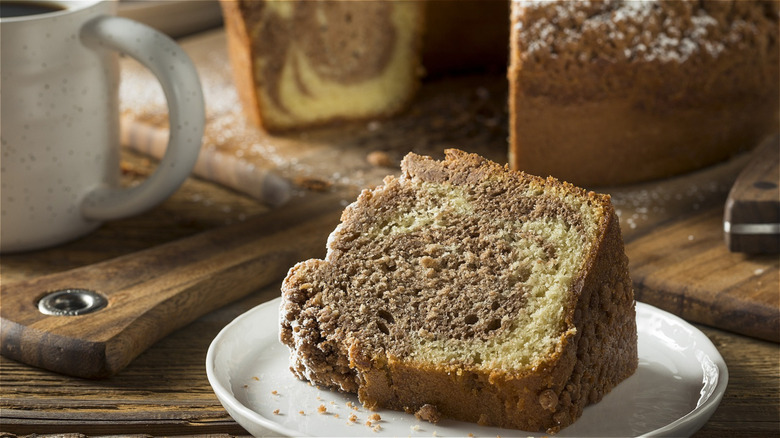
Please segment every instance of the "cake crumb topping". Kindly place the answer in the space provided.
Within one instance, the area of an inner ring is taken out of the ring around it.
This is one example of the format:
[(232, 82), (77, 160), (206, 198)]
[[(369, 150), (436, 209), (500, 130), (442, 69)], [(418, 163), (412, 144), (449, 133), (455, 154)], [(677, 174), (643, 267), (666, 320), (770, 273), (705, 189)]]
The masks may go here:
[[(579, 48), (575, 60), (590, 62), (600, 57), (648, 62), (654, 61), (683, 63), (696, 53), (705, 53), (712, 57), (718, 57), (728, 45), (737, 46), (744, 45), (759, 34), (756, 23), (747, 15), (749, 8), (741, 8), (738, 4), (732, 9), (731, 2), (705, 2), (678, 0), (671, 1), (657, 0), (607, 0), (602, 2), (580, 1), (537, 1), (526, 1), (525, 18), (516, 24), (527, 44), (525, 48), (529, 57), (546, 51), (551, 56), (569, 56), (574, 48)], [(597, 43), (599, 50), (581, 50), (582, 46), (594, 48)]]
[(431, 404), (425, 404), (417, 410), (414, 415), (417, 419), (424, 420), (435, 424), (439, 422), (441, 418), (441, 414), (437, 408), (437, 407)]

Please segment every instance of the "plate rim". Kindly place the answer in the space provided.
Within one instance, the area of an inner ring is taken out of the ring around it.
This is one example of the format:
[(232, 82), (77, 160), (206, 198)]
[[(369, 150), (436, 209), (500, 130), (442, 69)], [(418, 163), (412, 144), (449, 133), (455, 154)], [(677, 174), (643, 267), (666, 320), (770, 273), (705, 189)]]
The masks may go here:
[[(702, 425), (708, 421), (719, 405), (728, 385), (729, 375), (728, 368), (722, 356), (709, 337), (700, 330), (684, 319), (672, 313), (646, 303), (636, 301), (637, 314), (640, 308), (645, 312), (651, 312), (656, 316), (662, 317), (692, 330), (694, 334), (700, 335), (702, 341), (696, 346), (705, 350), (718, 370), (718, 381), (706, 401), (673, 422), (642, 435), (643, 436), (665, 436), (681, 430), (685, 430), (693, 423), (703, 417)], [(698, 428), (690, 432), (695, 432)]]
[(230, 415), (230, 409), (224, 404), (227, 404), (242, 415), (252, 419), (263, 427), (285, 436), (291, 437), (296, 436), (309, 436), (298, 431), (286, 428), (285, 426), (266, 418), (240, 402), (238, 400), (230, 389), (224, 386), (216, 374), (214, 361), (219, 347), (218, 342), (222, 338), (234, 327), (239, 324), (245, 319), (250, 318), (256, 313), (263, 311), (267, 307), (274, 305), (278, 308), (281, 298), (276, 298), (256, 306), (248, 310), (234, 319), (223, 328), (211, 342), (207, 351), (206, 360), (206, 366), (207, 378), (220, 402)]
[[(719, 405), (727, 387), (729, 378), (728, 368), (720, 353), (710, 339), (700, 330), (680, 317), (662, 309), (636, 300), (636, 314), (645, 313), (651, 314), (690, 329), (692, 333), (701, 337), (701, 341), (696, 344), (698, 348), (704, 350), (718, 370), (718, 380), (706, 400), (689, 412), (670, 423), (641, 435), (642, 437), (661, 436), (685, 430), (695, 423), (701, 421), (702, 425), (706, 423)], [(230, 409), (251, 420), (262, 427), (285, 436), (311, 436), (296, 430), (290, 429), (260, 414), (238, 401), (231, 389), (224, 386), (222, 382), (216, 374), (215, 362), (221, 340), (236, 326), (241, 324), (245, 320), (272, 307), (279, 308), (281, 298), (279, 297), (253, 307), (235, 318), (223, 328), (211, 342), (207, 351), (205, 366), (208, 380), (219, 401), (232, 417)]]

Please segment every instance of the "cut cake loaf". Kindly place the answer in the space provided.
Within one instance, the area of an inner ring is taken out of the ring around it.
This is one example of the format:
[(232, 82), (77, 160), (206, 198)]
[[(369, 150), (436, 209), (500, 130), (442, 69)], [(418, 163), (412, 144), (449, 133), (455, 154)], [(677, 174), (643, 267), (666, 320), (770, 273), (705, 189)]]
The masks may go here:
[(325, 260), (307, 260), (292, 267), (282, 285), (281, 341), (290, 348), (292, 373), (315, 384), (357, 394), (365, 407), (403, 410), (430, 418), (439, 416), (509, 428), (555, 432), (577, 420), (587, 404), (596, 402), (637, 368), (637, 339), (633, 291), (618, 220), (608, 196), (585, 191), (552, 178), (544, 179), (511, 170), (473, 154), (449, 149), (443, 162), (410, 153), (402, 162), (402, 176), (386, 178), (383, 185), (364, 192), (344, 211), (341, 223), (330, 236)]
[(403, 109), (412, 98), (419, 84), (420, 64), (420, 45), (424, 7), (423, 2), (367, 1), (321, 1), (221, 0), (227, 35), (228, 49), (237, 89), (245, 112), (250, 120), (270, 132), (279, 132), (296, 128), (324, 125), (338, 121), (365, 119), (392, 115)]
[(508, 73), (510, 92), (510, 163), (513, 168), (541, 175), (550, 175), (579, 185), (594, 186), (621, 184), (666, 177), (711, 165), (752, 148), (777, 131), (780, 118), (780, 51), (779, 40), (780, 1), (772, 0), (655, 0), (559, 1), (529, 0), (512, 2), (510, 67)]
[(229, 51), (237, 88), (247, 118), (272, 133), (341, 122), (389, 117), (410, 106), (424, 70), (434, 76), (505, 68), (509, 83), (509, 161), (512, 168), (539, 175), (549, 175), (583, 186), (618, 185), (672, 176), (710, 165), (752, 148), (780, 126), (780, 3), (776, 0), (610, 0), (588, 1), (552, 0), (422, 0), (411, 1), (261, 0), (222, 0)]

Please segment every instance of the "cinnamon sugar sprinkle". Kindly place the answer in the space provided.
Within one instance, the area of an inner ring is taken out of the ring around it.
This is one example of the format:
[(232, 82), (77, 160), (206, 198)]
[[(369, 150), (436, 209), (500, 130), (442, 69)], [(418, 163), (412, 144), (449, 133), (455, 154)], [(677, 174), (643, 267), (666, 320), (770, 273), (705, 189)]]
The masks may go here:
[(578, 61), (587, 61), (590, 56), (598, 56), (649, 62), (653, 61), (682, 63), (695, 54), (703, 51), (714, 58), (726, 49), (726, 44), (737, 44), (748, 39), (757, 32), (755, 24), (737, 17), (729, 22), (726, 28), (704, 8), (698, 7), (697, 2), (678, 2), (670, 6), (656, 0), (608, 0), (604, 2), (574, 1), (529, 0), (525, 2), (526, 8), (525, 14), (533, 14), (543, 8), (550, 19), (543, 20), (536, 17), (528, 22), (521, 21), (516, 25), (528, 44), (525, 48), (529, 55), (543, 51), (558, 53), (570, 52), (567, 48), (581, 46), (586, 40), (607, 39), (611, 43), (603, 46), (610, 52), (589, 53), (580, 52)]

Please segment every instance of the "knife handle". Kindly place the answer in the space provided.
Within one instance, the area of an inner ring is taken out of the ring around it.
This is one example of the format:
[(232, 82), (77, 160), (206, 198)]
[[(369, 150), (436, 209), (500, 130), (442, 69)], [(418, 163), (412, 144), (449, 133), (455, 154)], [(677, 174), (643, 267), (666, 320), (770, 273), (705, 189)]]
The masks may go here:
[(726, 245), (730, 251), (755, 254), (780, 252), (780, 135), (775, 135), (757, 147), (751, 160), (738, 177), (728, 196), (724, 211), (724, 234)]
[[(248, 220), (114, 259), (56, 274), (0, 286), (0, 354), (15, 360), (60, 373), (84, 378), (104, 378), (119, 372), (139, 354), (159, 339), (203, 315), (280, 279), (293, 264), (302, 259), (321, 256), (325, 249), (326, 238), (338, 223), (343, 208), (336, 196), (326, 196), (298, 205), (288, 206)], [(59, 316), (43, 314), (38, 309), (38, 301), (52, 291), (80, 289), (96, 292), (108, 302), (102, 309), (76, 316)]]

